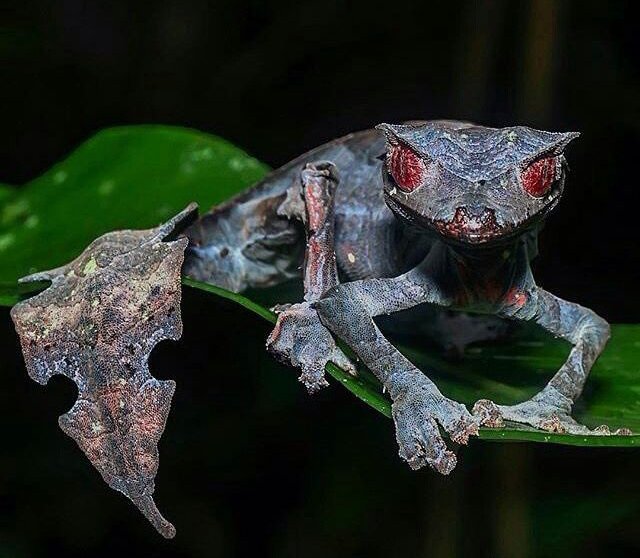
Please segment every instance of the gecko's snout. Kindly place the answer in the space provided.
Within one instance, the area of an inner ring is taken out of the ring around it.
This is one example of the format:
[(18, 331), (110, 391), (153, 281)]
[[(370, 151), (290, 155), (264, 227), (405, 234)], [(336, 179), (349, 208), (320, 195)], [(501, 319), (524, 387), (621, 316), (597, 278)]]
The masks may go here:
[(435, 222), (436, 227), (441, 234), (462, 241), (474, 243), (480, 243), (495, 239), (503, 234), (504, 228), (497, 223), (495, 210), (482, 206), (461, 206), (456, 208), (453, 217), (449, 220), (440, 220)]
[(456, 218), (465, 222), (473, 222), (488, 218), (491, 215), (495, 215), (494, 211), (482, 204), (474, 204), (472, 205), (466, 205), (457, 207), (455, 211), (454, 220)]

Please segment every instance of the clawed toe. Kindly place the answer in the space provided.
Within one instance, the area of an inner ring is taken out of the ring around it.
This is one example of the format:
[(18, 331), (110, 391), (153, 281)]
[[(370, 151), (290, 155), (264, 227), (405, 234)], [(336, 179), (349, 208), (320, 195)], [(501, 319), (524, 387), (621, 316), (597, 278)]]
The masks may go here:
[(629, 436), (633, 435), (633, 431), (631, 429), (624, 427), (616, 429), (613, 433), (613, 435)]
[(350, 360), (340, 348), (336, 346), (329, 360), (337, 366), (354, 377), (358, 375), (357, 368), (354, 363)]
[(533, 425), (548, 432), (564, 434), (566, 433), (577, 434), (600, 434), (600, 432), (591, 431), (589, 428), (579, 423), (569, 415), (564, 413), (551, 412), (547, 415), (543, 415), (539, 417), (533, 417)]
[(593, 434), (607, 436), (611, 435), (618, 436), (630, 436), (634, 434), (631, 429), (624, 427), (618, 428), (612, 431), (608, 425), (604, 424), (595, 428), (592, 432)]
[(506, 421), (514, 422), (528, 425), (548, 432), (581, 434), (592, 433), (588, 428), (574, 420), (567, 412), (549, 405), (543, 405), (538, 401), (534, 399), (518, 404), (509, 406), (499, 405), (488, 399), (477, 400), (473, 408), (473, 413), (484, 427), (499, 428), (504, 427)]
[(498, 406), (493, 401), (486, 399), (481, 399), (475, 403), (472, 411), (473, 415), (479, 420), (481, 426), (485, 426), (491, 428), (499, 428), (504, 427), (504, 422), (502, 414)]
[(470, 437), (478, 435), (480, 424), (476, 417), (468, 413), (465, 407), (461, 405), (462, 409), (454, 420), (446, 422), (443, 426), (451, 439), (454, 443), (466, 445)]
[(446, 445), (440, 434), (438, 427), (434, 419), (428, 419), (423, 423), (419, 425), (408, 424), (400, 418), (396, 421), (397, 428), (396, 433), (399, 446), (399, 456), (407, 462), (411, 469), (416, 470), (428, 465), (440, 473), (446, 475), (456, 467), (457, 459), (454, 453), (447, 449)]
[[(451, 450), (445, 450), (433, 457), (427, 457), (426, 462), (429, 466), (442, 475), (448, 475), (454, 470), (457, 464), (457, 457)], [(422, 462), (418, 467), (413, 466), (412, 469), (416, 470), (425, 465)], [(411, 463), (409, 463), (410, 467)]]
[(314, 394), (329, 385), (324, 373), (324, 366), (309, 368), (304, 368), (298, 379), (305, 387), (310, 394)]
[(446, 431), (452, 441), (459, 444), (466, 444), (470, 436), (478, 434), (478, 420), (471, 415), (463, 405), (440, 396), (436, 398), (424, 397), (418, 390), (394, 401), (392, 409), (400, 455), (413, 470), (428, 465), (441, 474), (447, 475), (455, 468), (457, 461), (455, 453), (448, 449), (440, 431), (440, 426)]

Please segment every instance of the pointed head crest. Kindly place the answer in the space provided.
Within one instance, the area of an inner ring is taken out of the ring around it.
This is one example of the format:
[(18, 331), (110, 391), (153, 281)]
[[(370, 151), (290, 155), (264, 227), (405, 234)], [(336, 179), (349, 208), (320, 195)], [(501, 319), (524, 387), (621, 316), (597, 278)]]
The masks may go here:
[(433, 121), (400, 125), (382, 124), (376, 127), (386, 136), (387, 148), (383, 173), (387, 203), (400, 217), (436, 230), (446, 238), (461, 242), (477, 244), (492, 242), (513, 236), (542, 219), (558, 202), (562, 193), (566, 165), (563, 152), (568, 143), (580, 135), (574, 132), (548, 132), (521, 126), (502, 128), (490, 128), (457, 121)]

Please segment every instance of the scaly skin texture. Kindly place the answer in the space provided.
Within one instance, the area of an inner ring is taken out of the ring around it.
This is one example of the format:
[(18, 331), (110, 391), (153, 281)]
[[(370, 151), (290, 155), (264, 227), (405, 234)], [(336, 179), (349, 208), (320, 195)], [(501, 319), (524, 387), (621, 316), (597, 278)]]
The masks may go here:
[(355, 375), (355, 367), (337, 346), (330, 332), (321, 324), (317, 313), (311, 304), (321, 298), (328, 289), (338, 284), (334, 242), (334, 200), (338, 177), (335, 167), (330, 162), (319, 162), (314, 164), (307, 164), (301, 174), (300, 185), (294, 184), (288, 192), (287, 201), (281, 211), (304, 222), (307, 233), (307, 247), (304, 268), (304, 280), (305, 302), (284, 307), (278, 309), (278, 320), (266, 343), (267, 347), (276, 357), (301, 369), (300, 380), (311, 393), (328, 385), (324, 373), (326, 364), (330, 361)]
[(134, 503), (163, 536), (172, 538), (176, 530), (159, 512), (153, 500), (154, 482), (159, 464), (158, 443), (165, 427), (176, 382), (152, 378), (148, 368), (148, 357), (155, 345), (165, 339), (179, 340), (182, 332), (180, 309), (181, 289), (180, 274), (187, 238), (168, 240), (198, 209), (194, 203), (181, 213), (157, 228), (143, 231), (124, 230), (106, 234), (93, 241), (78, 258), (59, 268), (26, 277), (22, 281), (52, 281), (48, 289), (12, 307), (11, 315), (20, 338), (28, 373), (36, 381), (45, 385), (53, 375), (62, 374), (74, 381), (78, 389), (78, 399), (71, 409), (59, 418), (60, 428), (75, 441), (111, 488), (120, 491)]
[[(609, 337), (609, 325), (589, 309), (560, 299), (535, 285), (529, 263), (536, 254), (536, 236), (539, 225), (561, 198), (565, 179), (564, 147), (579, 134), (545, 132), (523, 127), (494, 129), (453, 121), (434, 121), (396, 125), (382, 124), (375, 129), (350, 135), (317, 148), (277, 170), (253, 188), (205, 215), (187, 233), (192, 241), (186, 257), (185, 272), (192, 277), (240, 291), (248, 287), (269, 286), (291, 277), (302, 263), (300, 252), (290, 248), (307, 244), (304, 270), (305, 302), (285, 307), (266, 345), (278, 358), (302, 369), (301, 380), (312, 392), (325, 385), (324, 366), (330, 360), (351, 371), (353, 366), (337, 348), (331, 334), (347, 343), (390, 393), (400, 456), (414, 469), (427, 464), (446, 475), (456, 466), (456, 456), (446, 446), (440, 428), (455, 442), (463, 444), (483, 425), (500, 427), (505, 419), (552, 431), (586, 434), (608, 434), (606, 426), (592, 431), (571, 418), (572, 405), (580, 395), (589, 372)], [(424, 309), (423, 317), (439, 316), (433, 323), (450, 337), (448, 345), (460, 349), (469, 341), (490, 338), (504, 328), (487, 327), (490, 319), (533, 321), (574, 346), (566, 362), (537, 396), (516, 406), (505, 406), (481, 399), (470, 413), (463, 405), (449, 399), (386, 339), (372, 318), (416, 307)], [(464, 320), (454, 321), (450, 312), (463, 312)]]

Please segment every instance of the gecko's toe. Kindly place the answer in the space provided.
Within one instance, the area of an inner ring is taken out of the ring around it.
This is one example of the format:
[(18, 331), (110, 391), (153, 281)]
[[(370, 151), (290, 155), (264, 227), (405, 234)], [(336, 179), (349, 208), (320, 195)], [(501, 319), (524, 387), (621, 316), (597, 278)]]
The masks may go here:
[(437, 472), (443, 475), (448, 475), (454, 470), (457, 464), (457, 458), (454, 452), (446, 448), (444, 443), (442, 440), (442, 445), (435, 446), (432, 444), (426, 453), (426, 463)]
[(504, 426), (504, 421), (525, 424), (552, 433), (582, 435), (611, 435), (610, 429), (605, 425), (592, 430), (575, 420), (570, 414), (570, 409), (548, 403), (545, 399), (538, 395), (531, 399), (514, 405), (498, 405), (488, 399), (480, 400), (473, 406), (473, 414), (479, 419), (482, 426), (494, 428)]
[(563, 434), (567, 432), (567, 427), (564, 420), (558, 413), (552, 413), (547, 416), (543, 416), (539, 418), (532, 419), (535, 421), (533, 425), (543, 430), (554, 433), (558, 433)]
[(437, 459), (430, 461), (431, 467), (441, 474), (446, 475), (450, 474), (455, 468), (457, 464), (457, 460), (456, 455), (452, 452), (447, 450)]
[(318, 363), (317, 366), (302, 366), (302, 372), (299, 376), (299, 380), (305, 387), (310, 394), (314, 394), (329, 385), (324, 373), (325, 367), (323, 363)]
[(633, 435), (633, 431), (631, 429), (624, 427), (616, 429), (613, 433), (613, 435), (629, 436)]
[(472, 413), (479, 421), (481, 426), (485, 426), (491, 428), (500, 428), (504, 427), (504, 422), (502, 414), (498, 406), (493, 401), (486, 399), (481, 399), (476, 402), (473, 407)]
[(450, 436), (452, 441), (459, 444), (467, 444), (471, 436), (477, 436), (479, 431), (479, 421), (470, 415), (463, 417), (459, 420), (453, 423), (447, 431)]
[(453, 442), (460, 444), (467, 444), (470, 437), (478, 434), (480, 422), (478, 418), (469, 413), (465, 406), (457, 402), (445, 398), (444, 400), (438, 407), (437, 419), (445, 430)]
[(469, 413), (465, 406), (447, 398), (438, 393), (434, 394), (417, 381), (395, 398), (392, 407), (393, 418), (396, 426), (396, 435), (399, 446), (399, 453), (412, 469), (417, 469), (427, 464), (441, 474), (448, 474), (455, 468), (457, 461), (455, 453), (448, 449), (440, 430), (440, 426), (445, 430), (453, 442), (460, 444), (466, 444), (470, 436), (478, 434), (478, 420)]
[(605, 424), (603, 424), (593, 429), (593, 433), (597, 435), (607, 436), (611, 435), (611, 430), (609, 426)]
[(357, 376), (357, 369), (355, 365), (344, 353), (339, 347), (335, 347), (331, 356), (330, 361), (343, 370), (353, 376)]
[(455, 468), (457, 461), (455, 454), (448, 449), (440, 433), (435, 419), (429, 418), (420, 424), (406, 417), (396, 416), (396, 435), (399, 446), (399, 456), (407, 462), (411, 469), (416, 470), (428, 465), (442, 474), (448, 474)]

